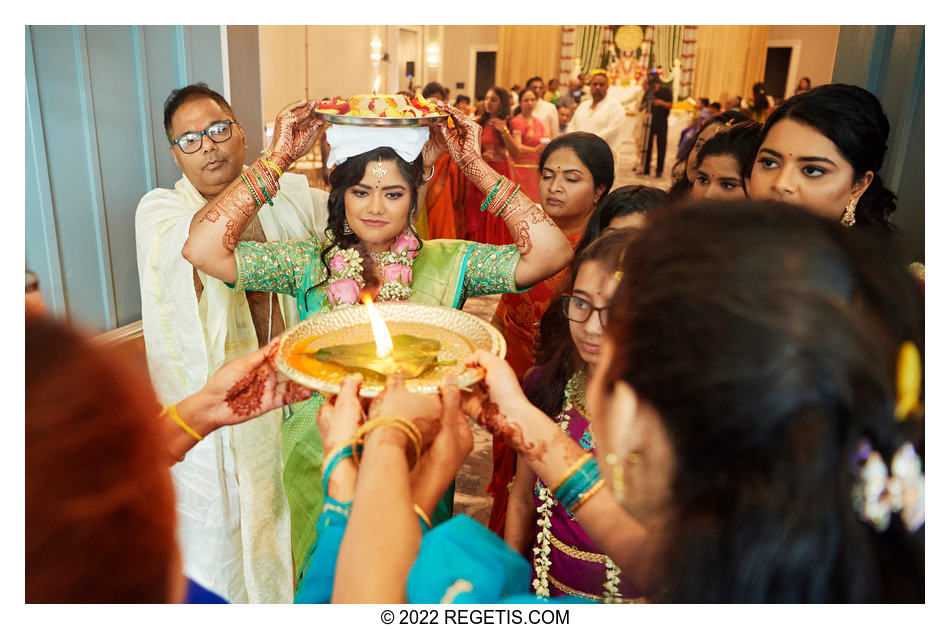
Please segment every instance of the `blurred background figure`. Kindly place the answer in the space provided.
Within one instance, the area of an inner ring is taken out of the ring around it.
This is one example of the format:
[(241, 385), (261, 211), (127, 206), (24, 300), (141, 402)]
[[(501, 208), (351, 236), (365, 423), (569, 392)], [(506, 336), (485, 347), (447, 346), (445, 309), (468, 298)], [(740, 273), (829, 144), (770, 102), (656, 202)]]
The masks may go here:
[(46, 307), (40, 291), (38, 276), (30, 270), (26, 270), (25, 273), (25, 307), (27, 319), (34, 317), (41, 317), (46, 314)]

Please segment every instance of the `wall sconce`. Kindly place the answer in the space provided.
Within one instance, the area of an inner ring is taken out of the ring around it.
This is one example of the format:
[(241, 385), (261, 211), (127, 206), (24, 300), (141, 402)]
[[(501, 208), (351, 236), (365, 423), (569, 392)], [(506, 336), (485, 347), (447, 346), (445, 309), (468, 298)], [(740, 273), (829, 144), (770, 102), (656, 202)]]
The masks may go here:
[(440, 57), (440, 49), (438, 43), (429, 43), (426, 48), (426, 62), (428, 67), (436, 67), (439, 65)]
[(374, 64), (378, 64), (382, 58), (381, 50), (382, 44), (381, 40), (376, 36), (374, 36), (370, 43), (371, 51), (370, 58)]

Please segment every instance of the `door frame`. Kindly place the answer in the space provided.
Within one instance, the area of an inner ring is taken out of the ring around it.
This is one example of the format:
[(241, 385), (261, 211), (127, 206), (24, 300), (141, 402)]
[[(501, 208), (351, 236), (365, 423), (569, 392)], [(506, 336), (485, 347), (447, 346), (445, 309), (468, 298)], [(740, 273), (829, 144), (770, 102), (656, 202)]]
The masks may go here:
[(790, 39), (788, 40), (769, 40), (767, 43), (767, 48), (791, 48), (791, 53), (789, 63), (785, 89), (783, 100), (794, 94), (798, 80), (798, 68), (801, 50), (801, 45), (802, 41), (799, 39)]
[(476, 84), (476, 69), (477, 53), (482, 52), (496, 52), (496, 75), (497, 73), (497, 59), (498, 45), (475, 44), (469, 46), (469, 63), (468, 84), (473, 106), (478, 98), (475, 92)]

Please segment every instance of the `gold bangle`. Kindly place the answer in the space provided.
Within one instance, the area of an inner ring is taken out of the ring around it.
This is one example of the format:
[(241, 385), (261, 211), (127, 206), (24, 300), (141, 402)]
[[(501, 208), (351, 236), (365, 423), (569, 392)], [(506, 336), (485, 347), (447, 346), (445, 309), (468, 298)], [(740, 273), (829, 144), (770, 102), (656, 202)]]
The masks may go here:
[(419, 516), (431, 531), (433, 527), (431, 521), (422, 508), (417, 504), (413, 504), (413, 509), (418, 516)]
[(159, 416), (160, 417), (167, 414), (179, 426), (188, 434), (198, 441), (204, 440), (201, 435), (182, 420), (177, 411), (177, 404), (173, 404), (162, 411)]
[(564, 483), (588, 461), (593, 458), (593, 454), (587, 452), (582, 455), (565, 471), (556, 484), (550, 487), (550, 491), (552, 495), (556, 493)]
[[(379, 416), (367, 422), (360, 427), (354, 435), (353, 440), (354, 444), (363, 444), (366, 435), (374, 429), (381, 426), (389, 426), (394, 427), (403, 432), (414, 446), (416, 454), (415, 458), (410, 464), (410, 468), (418, 461), (421, 456), (422, 450), (422, 442), (421, 431), (407, 420), (397, 416)], [(354, 445), (354, 458), (359, 466), (360, 460), (356, 450), (356, 445)]]
[(278, 178), (282, 177), (282, 172), (280, 168), (273, 162), (266, 159), (261, 159), (262, 163), (272, 169), (277, 173)]
[(569, 509), (576, 514), (577, 510), (588, 500), (602, 488), (605, 484), (605, 479), (601, 478), (587, 491), (581, 494), (580, 495), (577, 500)]

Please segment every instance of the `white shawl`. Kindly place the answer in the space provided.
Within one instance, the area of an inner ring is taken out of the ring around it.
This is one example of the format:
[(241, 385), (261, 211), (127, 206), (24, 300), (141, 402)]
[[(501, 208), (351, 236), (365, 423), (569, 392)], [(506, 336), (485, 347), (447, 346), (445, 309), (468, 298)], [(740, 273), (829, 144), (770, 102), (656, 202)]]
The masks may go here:
[[(232, 602), (292, 603), (294, 578), (291, 552), (289, 507), (283, 490), (280, 445), (281, 410), (276, 410), (238, 426), (216, 430), (193, 448), (172, 470), (177, 494), (178, 530), (185, 573), (196, 582)], [(257, 339), (244, 292), (231, 291), (223, 282), (199, 272), (203, 287), (200, 303), (196, 300), (192, 266), (181, 255), (193, 214), (208, 203), (185, 176), (172, 189), (154, 189), (142, 198), (136, 212), (136, 248), (142, 300), (143, 331), (151, 380), (162, 405), (170, 405), (197, 391), (222, 363), (258, 348)], [(305, 176), (285, 173), (273, 207), (263, 206), (258, 215), (267, 240), (300, 239), (323, 234), (327, 219), (327, 193), (309, 188)], [(287, 326), (298, 322), (294, 298), (281, 295), (280, 304)]]

